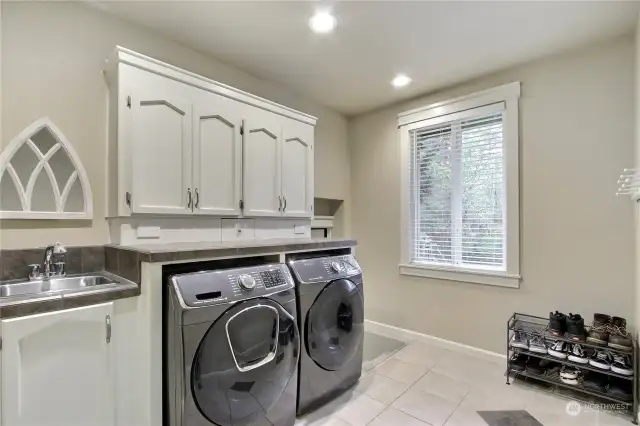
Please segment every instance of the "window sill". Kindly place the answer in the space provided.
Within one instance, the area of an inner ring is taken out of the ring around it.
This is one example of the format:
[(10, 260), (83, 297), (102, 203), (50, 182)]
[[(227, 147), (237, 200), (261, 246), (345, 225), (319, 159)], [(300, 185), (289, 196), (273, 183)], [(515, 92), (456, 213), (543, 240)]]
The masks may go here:
[(399, 264), (399, 274), (405, 275), (464, 282), (512, 288), (519, 288), (521, 276), (510, 274), (503, 272), (499, 272), (476, 270), (465, 270), (445, 267), (441, 267), (411, 264)]

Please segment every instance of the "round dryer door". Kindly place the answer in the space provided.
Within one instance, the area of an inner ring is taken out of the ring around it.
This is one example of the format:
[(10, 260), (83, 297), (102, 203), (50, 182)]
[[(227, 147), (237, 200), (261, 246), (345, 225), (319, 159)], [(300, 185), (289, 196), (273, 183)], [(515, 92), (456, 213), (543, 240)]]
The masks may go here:
[(214, 322), (203, 338), (194, 357), (191, 370), (191, 388), (195, 402), (203, 416), (216, 425), (229, 426), (248, 423), (252, 420), (264, 415), (279, 400), (296, 371), (299, 352), (299, 335), (295, 320), (281, 305), (269, 299), (253, 299), (233, 306)]
[(323, 369), (333, 371), (340, 369), (351, 360), (361, 349), (363, 338), (364, 304), (361, 292), (357, 285), (346, 279), (341, 279), (329, 283), (319, 294), (307, 314), (305, 326), (305, 343), (308, 354)]

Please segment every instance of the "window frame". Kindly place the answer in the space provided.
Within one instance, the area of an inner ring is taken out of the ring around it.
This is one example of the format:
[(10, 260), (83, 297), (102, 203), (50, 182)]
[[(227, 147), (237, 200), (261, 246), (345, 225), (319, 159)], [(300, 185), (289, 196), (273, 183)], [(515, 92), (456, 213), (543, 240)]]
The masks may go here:
[[(399, 274), (406, 275), (515, 288), (519, 287), (521, 278), (520, 271), (519, 157), (519, 113), (518, 102), (520, 95), (520, 82), (514, 82), (469, 95), (411, 110), (398, 114), (398, 126), (401, 145), (400, 165), (401, 175), (401, 258), (399, 264)], [(506, 239), (505, 259), (506, 271), (499, 271), (463, 266), (446, 265), (442, 266), (411, 263), (411, 246), (413, 242), (411, 221), (410, 162), (410, 131), (428, 125), (455, 120), (457, 116), (467, 115), (472, 110), (489, 106), (502, 103), (504, 109), (503, 116), (503, 150), (505, 185), (505, 224)]]

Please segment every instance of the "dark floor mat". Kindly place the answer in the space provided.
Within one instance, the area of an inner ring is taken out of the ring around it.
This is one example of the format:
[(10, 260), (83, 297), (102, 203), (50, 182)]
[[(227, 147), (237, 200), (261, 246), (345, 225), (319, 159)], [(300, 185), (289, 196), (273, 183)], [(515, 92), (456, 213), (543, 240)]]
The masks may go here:
[(477, 413), (487, 422), (489, 426), (544, 426), (526, 411), (522, 410), (510, 410), (508, 411), (478, 411)]
[(365, 332), (364, 339), (363, 369), (368, 372), (406, 345), (406, 343), (402, 341), (383, 336), (373, 333)]

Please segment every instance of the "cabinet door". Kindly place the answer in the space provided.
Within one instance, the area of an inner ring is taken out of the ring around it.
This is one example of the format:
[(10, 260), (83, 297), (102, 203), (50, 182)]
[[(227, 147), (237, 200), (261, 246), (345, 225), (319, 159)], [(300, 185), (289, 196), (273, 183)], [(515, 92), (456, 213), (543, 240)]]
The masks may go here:
[(281, 216), (280, 172), (280, 151), (279, 142), (281, 135), (281, 123), (275, 120), (263, 119), (262, 121), (254, 120), (245, 120), (244, 126), (243, 149), (243, 186), (244, 216)]
[(291, 217), (311, 217), (313, 201), (313, 152), (314, 126), (292, 120), (287, 120), (284, 125), (282, 147), (282, 165), (281, 169), (282, 181), (283, 215)]
[(132, 93), (132, 188), (132, 212), (137, 213), (180, 214), (191, 214), (193, 194), (191, 167), (192, 161), (191, 149), (192, 141), (192, 104), (166, 91), (159, 85), (158, 90), (146, 90)]
[(194, 153), (193, 158), (195, 195), (194, 196), (194, 213), (203, 214), (240, 215), (241, 182), (242, 176), (242, 141), (240, 131), (242, 124), (238, 103), (230, 99), (207, 93), (206, 102), (194, 105)]
[(113, 368), (112, 344), (107, 342), (108, 328), (107, 322), (113, 317), (113, 302), (97, 305), (6, 320), (2, 321), (3, 346), (1, 353), (2, 426), (115, 426), (115, 376)]

